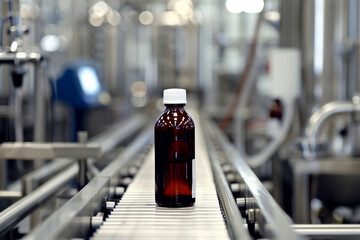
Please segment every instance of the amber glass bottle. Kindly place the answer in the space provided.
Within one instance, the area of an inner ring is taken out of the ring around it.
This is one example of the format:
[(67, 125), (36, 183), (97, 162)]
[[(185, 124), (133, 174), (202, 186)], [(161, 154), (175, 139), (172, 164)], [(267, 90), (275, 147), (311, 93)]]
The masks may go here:
[(186, 103), (186, 91), (183, 89), (166, 89), (164, 92), (163, 101), (166, 108), (155, 124), (155, 201), (159, 206), (168, 207), (181, 207), (192, 206), (195, 201), (195, 126), (193, 120), (185, 110), (184, 107)]

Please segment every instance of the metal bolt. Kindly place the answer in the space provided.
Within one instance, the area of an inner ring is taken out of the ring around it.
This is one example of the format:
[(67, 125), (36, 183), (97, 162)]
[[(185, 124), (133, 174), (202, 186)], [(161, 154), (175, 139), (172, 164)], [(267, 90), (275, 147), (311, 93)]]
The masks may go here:
[(255, 223), (254, 226), (254, 231), (255, 233), (259, 233), (260, 232), (260, 228), (259, 224)]
[(239, 208), (245, 208), (246, 206), (246, 202), (245, 198), (237, 198), (236, 201)]
[(135, 174), (136, 174), (138, 169), (137, 168), (136, 166), (131, 166), (130, 168), (129, 166), (128, 172), (130, 176), (135, 176)]
[(230, 186), (232, 192), (235, 193), (239, 192), (240, 190), (240, 184), (238, 183), (231, 183)]
[(78, 142), (84, 144), (86, 144), (87, 143), (88, 135), (87, 131), (79, 131), (78, 134)]
[(244, 194), (246, 190), (246, 184), (244, 183), (232, 183), (231, 182), (230, 187), (233, 193), (239, 193)]
[(261, 212), (259, 208), (256, 208), (255, 211), (255, 220), (256, 218), (257, 222), (261, 222), (262, 216), (261, 217)]
[(249, 223), (255, 223), (255, 211), (254, 209), (250, 209), (248, 210), (247, 211), (247, 218)]
[(353, 96), (352, 100), (354, 104), (360, 104), (360, 97), (359, 93), (357, 93)]
[(227, 175), (226, 173), (226, 178), (228, 182), (234, 182), (236, 179), (236, 175), (233, 173), (228, 173)]
[(91, 228), (95, 230), (96, 229), (101, 226), (101, 225), (103, 222), (104, 213), (100, 212), (98, 212), (96, 216), (91, 217)]
[(117, 196), (118, 197), (123, 195), (125, 191), (125, 188), (123, 187), (115, 187), (115, 196)]
[(256, 202), (254, 198), (252, 197), (247, 197), (246, 200), (246, 207), (249, 208), (254, 208), (256, 206)]
[(228, 173), (234, 170), (233, 169), (233, 168), (231, 164), (224, 164), (222, 167), (224, 173)]
[(133, 178), (127, 177), (126, 177), (122, 179), (120, 183), (125, 186), (127, 186), (131, 183), (132, 179)]
[(106, 204), (106, 209), (108, 210), (112, 210), (115, 206), (116, 203), (113, 201), (107, 201)]

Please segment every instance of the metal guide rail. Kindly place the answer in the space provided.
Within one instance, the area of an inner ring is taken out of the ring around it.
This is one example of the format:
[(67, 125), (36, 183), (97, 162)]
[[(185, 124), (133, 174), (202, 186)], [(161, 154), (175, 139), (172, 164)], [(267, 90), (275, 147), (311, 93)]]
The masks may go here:
[(223, 160), (223, 167), (229, 163), (230, 163), (232, 168), (229, 172), (228, 176), (233, 176), (227, 180), (232, 188), (233, 193), (237, 192), (238, 197), (236, 200), (243, 217), (245, 218), (249, 232), (256, 238), (283, 239), (304, 239), (303, 237), (294, 232), (291, 227), (292, 221), (280, 207), (253, 172), (245, 161), (245, 160), (241, 158), (234, 146), (227, 140), (223, 134), (214, 123), (210, 122), (207, 118), (203, 118), (201, 122), (205, 125), (206, 132), (220, 151), (218, 151), (218, 155), (221, 155)]
[[(170, 208), (158, 207), (155, 202), (154, 177), (154, 147), (152, 148), (139, 172), (127, 189), (124, 195), (108, 217), (93, 235), (92, 239), (189, 239), (231, 239), (220, 208), (207, 151), (204, 142), (200, 126), (198, 124), (196, 139), (196, 202), (194, 206), (183, 208)], [(196, 123), (199, 124), (196, 115), (194, 117)]]
[(125, 187), (122, 181), (127, 178), (121, 179), (121, 170), (126, 168), (127, 164), (137, 164), (139, 160), (136, 154), (140, 154), (152, 140), (152, 128), (146, 128), (135, 138), (131, 144), (94, 178), (77, 194), (60, 208), (56, 211), (40, 225), (33, 230), (25, 239), (59, 239), (86, 238), (91, 233), (92, 217), (99, 212), (106, 212), (106, 200), (118, 198), (123, 192)]
[[(75, 178), (78, 171), (78, 167), (76, 163), (71, 164), (71, 159), (57, 159), (66, 164), (59, 164), (55, 161), (44, 166), (33, 172), (29, 176), (29, 182), (33, 182), (32, 180), (38, 177), (50, 175), (52, 171), (55, 172), (69, 166), (64, 170), (38, 188), (33, 191), (0, 213), (0, 237), (13, 227), (23, 218), (39, 206), (48, 199), (60, 189), (70, 183)], [(122, 121), (116, 124), (108, 130), (90, 140), (89, 142), (99, 144), (103, 152), (108, 152), (118, 144), (122, 142), (139, 130), (144, 126), (146, 119), (144, 115), (137, 114), (132, 116), (128, 120)]]

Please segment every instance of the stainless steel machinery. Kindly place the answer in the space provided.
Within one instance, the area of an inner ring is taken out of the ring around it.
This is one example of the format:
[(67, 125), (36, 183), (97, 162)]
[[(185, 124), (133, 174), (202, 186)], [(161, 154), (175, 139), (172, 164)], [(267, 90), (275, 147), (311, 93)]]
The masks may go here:
[[(337, 207), (344, 206), (355, 209), (360, 200), (357, 191), (353, 191), (359, 181), (358, 154), (358, 122), (356, 117), (358, 113), (357, 105), (359, 78), (357, 65), (359, 60), (359, 48), (356, 43), (359, 39), (359, 25), (357, 20), (360, 7), (359, 1), (288, 1), (283, 3), (281, 12), (284, 17), (284, 27), (280, 34), (280, 45), (284, 47), (296, 47), (301, 49), (302, 59), (302, 96), (299, 101), (300, 136), (305, 138), (301, 140), (302, 157), (295, 155), (286, 157), (289, 161), (294, 177), (292, 188), (294, 192), (292, 208), (294, 220), (299, 223), (307, 223), (316, 221), (316, 210), (311, 211), (311, 199), (320, 200), (328, 213), (327, 217), (321, 216), (326, 221), (330, 221)], [(289, 22), (296, 23), (300, 27), (290, 29)], [(300, 7), (302, 11), (295, 10)]]
[(153, 181), (154, 155), (152, 144), (153, 134), (153, 126), (146, 127), (134, 140), (131, 144), (94, 178), (85, 187), (23, 239), (167, 239), (189, 238), (194, 239), (250, 239), (254, 238), (279, 239), (294, 239), (319, 238), (333, 239), (342, 238), (358, 238), (360, 233), (358, 225), (317, 225), (295, 224), (291, 220), (279, 206), (246, 163), (239, 155), (234, 147), (206, 115), (201, 116), (195, 111), (191, 111), (197, 126), (196, 152), (197, 166), (196, 175), (197, 179), (196, 202), (194, 207), (177, 209), (156, 207), (154, 200), (154, 185)]

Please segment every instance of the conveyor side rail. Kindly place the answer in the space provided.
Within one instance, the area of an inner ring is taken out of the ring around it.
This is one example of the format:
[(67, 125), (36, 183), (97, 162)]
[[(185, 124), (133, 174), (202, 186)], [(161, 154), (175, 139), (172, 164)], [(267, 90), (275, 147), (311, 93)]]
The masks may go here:
[(213, 141), (217, 142), (225, 155), (233, 165), (243, 181), (246, 185), (245, 193), (247, 193), (247, 199), (251, 198), (254, 199), (252, 206), (246, 210), (248, 214), (253, 214), (253, 218), (257, 218), (257, 223), (262, 231), (262, 235), (265, 237), (283, 240), (294, 239), (304, 239), (303, 237), (295, 233), (291, 227), (292, 223), (291, 219), (280, 207), (254, 173), (250, 168), (244, 159), (242, 159), (232, 143), (231, 144), (217, 126), (212, 122), (206, 118), (202, 118), (202, 122), (206, 127), (206, 129)]

